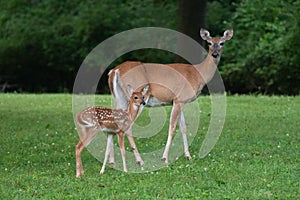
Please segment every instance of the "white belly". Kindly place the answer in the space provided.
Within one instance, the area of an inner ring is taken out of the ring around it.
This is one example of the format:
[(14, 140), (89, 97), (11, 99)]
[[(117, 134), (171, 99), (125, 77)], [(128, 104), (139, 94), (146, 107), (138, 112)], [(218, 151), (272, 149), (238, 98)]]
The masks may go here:
[(148, 102), (147, 100), (146, 106), (152, 107), (159, 106), (170, 105), (171, 103), (161, 101), (158, 99), (154, 97), (149, 97)]

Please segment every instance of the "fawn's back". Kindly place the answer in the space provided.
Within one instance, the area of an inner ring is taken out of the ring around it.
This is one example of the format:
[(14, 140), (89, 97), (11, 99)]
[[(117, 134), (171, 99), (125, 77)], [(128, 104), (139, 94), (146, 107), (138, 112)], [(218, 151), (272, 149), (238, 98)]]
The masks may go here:
[(93, 127), (98, 130), (100, 130), (100, 129), (105, 132), (112, 132), (125, 131), (129, 128), (130, 124), (130, 120), (129, 116), (127, 112), (120, 109), (113, 109), (97, 106), (95, 107), (89, 107), (78, 113), (76, 117), (76, 121), (79, 126), (89, 127)]

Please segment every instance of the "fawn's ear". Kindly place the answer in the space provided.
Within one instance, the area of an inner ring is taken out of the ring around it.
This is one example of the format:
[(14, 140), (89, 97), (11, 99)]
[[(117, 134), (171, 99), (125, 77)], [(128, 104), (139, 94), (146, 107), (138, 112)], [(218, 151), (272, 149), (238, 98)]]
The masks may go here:
[(200, 35), (203, 40), (211, 40), (211, 37), (209, 31), (206, 30), (202, 28), (200, 30)]
[(134, 91), (131, 85), (128, 84), (127, 86), (128, 90), (130, 96), (132, 96), (132, 95)]
[(148, 84), (143, 88), (142, 95), (144, 95), (148, 92), (149, 88), (149, 84)]
[(230, 40), (232, 38), (233, 34), (233, 29), (229, 29), (225, 31), (223, 37), (221, 37), (225, 40)]

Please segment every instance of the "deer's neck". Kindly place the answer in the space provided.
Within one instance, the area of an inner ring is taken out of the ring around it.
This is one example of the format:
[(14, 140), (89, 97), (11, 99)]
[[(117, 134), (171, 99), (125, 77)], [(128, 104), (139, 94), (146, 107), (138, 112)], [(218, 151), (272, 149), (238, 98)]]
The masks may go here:
[(139, 106), (136, 105), (131, 103), (130, 101), (127, 111), (127, 112), (131, 121), (132, 124), (133, 122), (137, 116), (139, 110)]
[(214, 75), (217, 68), (217, 66), (220, 60), (220, 55), (218, 58), (214, 58), (212, 57), (210, 52), (209, 52), (205, 59), (199, 64), (194, 65), (194, 66), (198, 71), (201, 75), (206, 85), (210, 81)]

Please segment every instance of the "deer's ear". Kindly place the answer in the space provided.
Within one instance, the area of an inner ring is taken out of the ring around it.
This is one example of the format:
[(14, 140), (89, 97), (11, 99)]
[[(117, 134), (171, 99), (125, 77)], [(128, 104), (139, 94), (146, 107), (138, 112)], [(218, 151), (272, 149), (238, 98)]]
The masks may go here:
[(229, 29), (225, 31), (223, 37), (221, 37), (225, 40), (230, 40), (232, 38), (233, 34), (233, 29)]
[(127, 86), (128, 90), (130, 96), (132, 96), (132, 95), (134, 91), (131, 85), (128, 84)]
[(201, 28), (200, 33), (201, 38), (204, 40), (210, 40), (211, 38), (209, 31), (205, 30), (206, 29)]
[(149, 88), (149, 84), (148, 84), (143, 88), (142, 95), (144, 95), (148, 92)]

